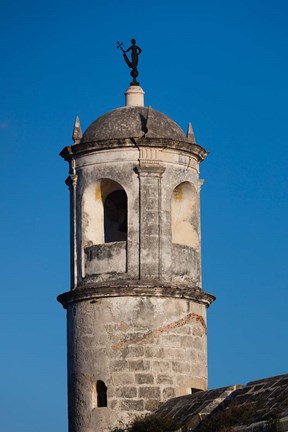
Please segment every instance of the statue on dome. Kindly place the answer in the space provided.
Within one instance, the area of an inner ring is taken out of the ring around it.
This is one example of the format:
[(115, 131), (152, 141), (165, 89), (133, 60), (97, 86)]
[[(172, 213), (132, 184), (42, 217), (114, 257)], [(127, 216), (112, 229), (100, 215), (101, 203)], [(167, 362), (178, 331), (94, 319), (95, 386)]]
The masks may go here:
[[(139, 86), (140, 84), (136, 79), (139, 74), (137, 67), (138, 65), (138, 58), (142, 51), (141, 48), (136, 45), (136, 41), (135, 39), (131, 39), (131, 41), (132, 45), (126, 50), (124, 50), (122, 42), (117, 41), (117, 48), (121, 49), (122, 53), (123, 51), (123, 56), (126, 63), (131, 70), (130, 74), (133, 79), (133, 81), (129, 84), (132, 86)], [(126, 53), (130, 52), (128, 51), (131, 51), (131, 61), (128, 57)]]

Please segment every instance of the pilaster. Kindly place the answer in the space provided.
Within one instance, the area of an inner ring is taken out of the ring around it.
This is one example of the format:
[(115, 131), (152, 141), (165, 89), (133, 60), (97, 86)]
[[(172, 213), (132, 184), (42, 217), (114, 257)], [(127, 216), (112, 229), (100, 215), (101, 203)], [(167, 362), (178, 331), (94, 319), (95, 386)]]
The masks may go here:
[(69, 189), (70, 193), (70, 258), (71, 280), (71, 290), (75, 289), (77, 286), (77, 279), (78, 275), (77, 266), (78, 262), (77, 255), (77, 226), (76, 191), (78, 179), (75, 168), (75, 160), (72, 158), (70, 166), (70, 174), (67, 178), (65, 182)]
[(140, 204), (139, 212), (140, 222), (140, 279), (151, 278), (159, 278), (161, 271), (161, 179), (164, 172), (165, 168), (159, 164), (148, 164), (144, 162), (139, 165), (135, 170), (139, 176), (140, 190), (139, 188)]

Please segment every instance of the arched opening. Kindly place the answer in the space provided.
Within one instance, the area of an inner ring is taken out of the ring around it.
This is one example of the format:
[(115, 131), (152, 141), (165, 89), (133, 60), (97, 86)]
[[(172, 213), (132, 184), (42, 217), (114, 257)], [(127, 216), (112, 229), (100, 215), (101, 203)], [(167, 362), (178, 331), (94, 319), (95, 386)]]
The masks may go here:
[(175, 187), (172, 194), (171, 203), (171, 219), (172, 243), (189, 246), (198, 249), (199, 245), (199, 236), (198, 232), (199, 226), (199, 219), (196, 190), (192, 184), (188, 182), (184, 182)]
[(97, 407), (107, 407), (107, 387), (103, 381), (99, 380), (98, 380), (96, 384), (97, 400)]
[(105, 243), (115, 242), (120, 241), (127, 241), (127, 196), (124, 190), (120, 189), (121, 190), (115, 190), (108, 194), (104, 202), (104, 239)]
[(83, 228), (83, 239), (84, 247), (89, 247), (100, 244), (127, 240), (127, 196), (125, 191), (119, 183), (109, 179), (101, 179), (90, 184), (84, 191), (82, 204), (83, 212), (82, 218)]
[(82, 277), (93, 275), (97, 276), (105, 273), (123, 273), (127, 271), (127, 214), (128, 202), (127, 195), (123, 187), (118, 183), (112, 180), (106, 178), (97, 180), (89, 184), (83, 193), (82, 204), (82, 237), (83, 241), (82, 245)]

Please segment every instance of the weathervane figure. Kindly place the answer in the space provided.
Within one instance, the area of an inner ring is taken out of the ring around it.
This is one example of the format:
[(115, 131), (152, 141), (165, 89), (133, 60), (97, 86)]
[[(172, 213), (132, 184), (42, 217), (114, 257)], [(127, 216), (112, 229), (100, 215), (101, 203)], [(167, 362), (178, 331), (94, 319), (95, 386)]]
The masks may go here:
[[(131, 41), (132, 45), (126, 50), (124, 50), (122, 42), (117, 41), (117, 48), (121, 49), (122, 53), (123, 51), (123, 56), (126, 63), (131, 70), (130, 75), (132, 76), (133, 80), (130, 84), (132, 86), (139, 86), (140, 84), (136, 79), (139, 74), (137, 67), (138, 65), (138, 58), (142, 51), (141, 48), (136, 45), (136, 41), (135, 39), (131, 39)], [(128, 52), (131, 51), (131, 62), (126, 53)]]

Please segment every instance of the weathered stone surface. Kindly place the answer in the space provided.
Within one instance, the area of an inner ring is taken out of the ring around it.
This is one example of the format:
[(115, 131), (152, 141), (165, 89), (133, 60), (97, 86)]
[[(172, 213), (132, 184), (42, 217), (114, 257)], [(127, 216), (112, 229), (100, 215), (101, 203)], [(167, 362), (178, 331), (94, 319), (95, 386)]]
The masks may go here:
[(154, 382), (154, 375), (152, 374), (136, 374), (135, 377), (136, 383), (139, 384), (153, 384)]
[[(185, 134), (175, 122), (162, 113), (151, 108), (141, 107), (122, 107), (114, 110), (105, 114), (92, 123), (84, 133), (81, 142), (83, 144), (100, 140), (138, 137), (142, 137), (149, 133), (149, 138), (158, 137), (168, 137), (183, 141), (186, 140)], [(148, 124), (148, 118), (149, 120), (149, 129), (147, 128)]]
[(115, 388), (115, 396), (121, 398), (135, 398), (137, 395), (137, 391), (136, 387), (130, 387), (120, 386), (122, 387)]
[(163, 358), (164, 356), (164, 352), (165, 352), (163, 347), (153, 346), (146, 346), (145, 349), (145, 357), (150, 358), (154, 358), (152, 359), (159, 358)]
[(102, 273), (109, 273), (113, 272), (124, 273), (126, 272), (126, 242), (120, 241), (122, 242), (117, 242), (95, 245), (88, 247), (84, 248), (85, 256), (85, 270), (87, 275), (90, 275)]
[(180, 362), (174, 361), (172, 363), (172, 370), (175, 372), (185, 373), (189, 373), (191, 371), (191, 367), (189, 363), (184, 362)]
[(150, 362), (146, 360), (136, 360), (134, 361), (129, 361), (129, 370), (134, 371), (150, 370)]
[(171, 363), (167, 361), (163, 360), (164, 361), (154, 361), (152, 367), (152, 369), (154, 372), (167, 373), (171, 371)]
[(169, 375), (159, 374), (157, 377), (157, 384), (159, 384), (172, 385), (174, 382), (173, 376), (172, 378), (171, 375)]
[[(132, 359), (140, 357), (143, 358), (144, 356), (144, 347), (135, 345), (136, 346), (128, 346), (123, 352), (123, 357), (125, 357), (128, 359)], [(127, 351), (127, 355), (126, 353)]]
[[(119, 402), (119, 406), (121, 411), (129, 411), (127, 412), (134, 411), (144, 411), (144, 400), (134, 400), (128, 399), (126, 400), (122, 400)], [(118, 422), (120, 421), (119, 419)]]
[(112, 374), (112, 381), (115, 386), (125, 385), (134, 384), (135, 382), (135, 377), (134, 373), (126, 373), (122, 371), (123, 372), (116, 372)]
[(174, 348), (165, 348), (164, 353), (164, 358), (169, 359), (173, 359), (177, 358), (179, 361), (183, 360), (181, 361), (185, 360), (185, 351), (184, 349)]
[(157, 387), (150, 386), (148, 387), (140, 387), (139, 390), (139, 395), (141, 398), (150, 399), (158, 399), (156, 400), (160, 401), (160, 390), (158, 386)]
[[(172, 251), (172, 258), (174, 263), (173, 270), (173, 275), (175, 279), (182, 282), (186, 280), (186, 279), (191, 280), (191, 279), (195, 281), (199, 279), (199, 274), (200, 270), (199, 265), (199, 259), (200, 259), (199, 255), (195, 250), (188, 246), (184, 245), (173, 244)], [(191, 264), (189, 269), (185, 264), (188, 260)]]
[(161, 342), (163, 346), (168, 347), (175, 347), (179, 348), (181, 345), (181, 338), (177, 335), (165, 334), (161, 336)]
[[(91, 399), (96, 410), (101, 409), (101, 418), (110, 425), (115, 424), (110, 412), (112, 400), (116, 410), (118, 421), (127, 422), (130, 418), (130, 406), (132, 413), (156, 404), (147, 401), (163, 401), (172, 394), (172, 387), (177, 395), (190, 393), (192, 388), (207, 388), (206, 353), (206, 332), (202, 333), (203, 343), (202, 350), (176, 346), (184, 338), (192, 339), (193, 325), (204, 326), (206, 306), (202, 304), (202, 309), (180, 298), (149, 298), (135, 297), (102, 298), (95, 302), (83, 301), (68, 307), (69, 334), (69, 370), (78, 372), (69, 378), (70, 396), (74, 406), (73, 411), (82, 416), (86, 413), (87, 419), (91, 409)], [(93, 394), (93, 387), (98, 380), (103, 381), (107, 387), (108, 407), (97, 408), (97, 396)], [(181, 326), (190, 327), (190, 335), (172, 333)], [(191, 356), (187, 356), (186, 352), (196, 353), (191, 366)], [(197, 352), (203, 352), (203, 357), (199, 361)], [(194, 311), (201, 312), (200, 318)], [(164, 324), (162, 316), (167, 317)], [(197, 373), (197, 377), (193, 372), (193, 367)], [(134, 404), (127, 404), (130, 399)], [(199, 380), (195, 385), (195, 378)]]

